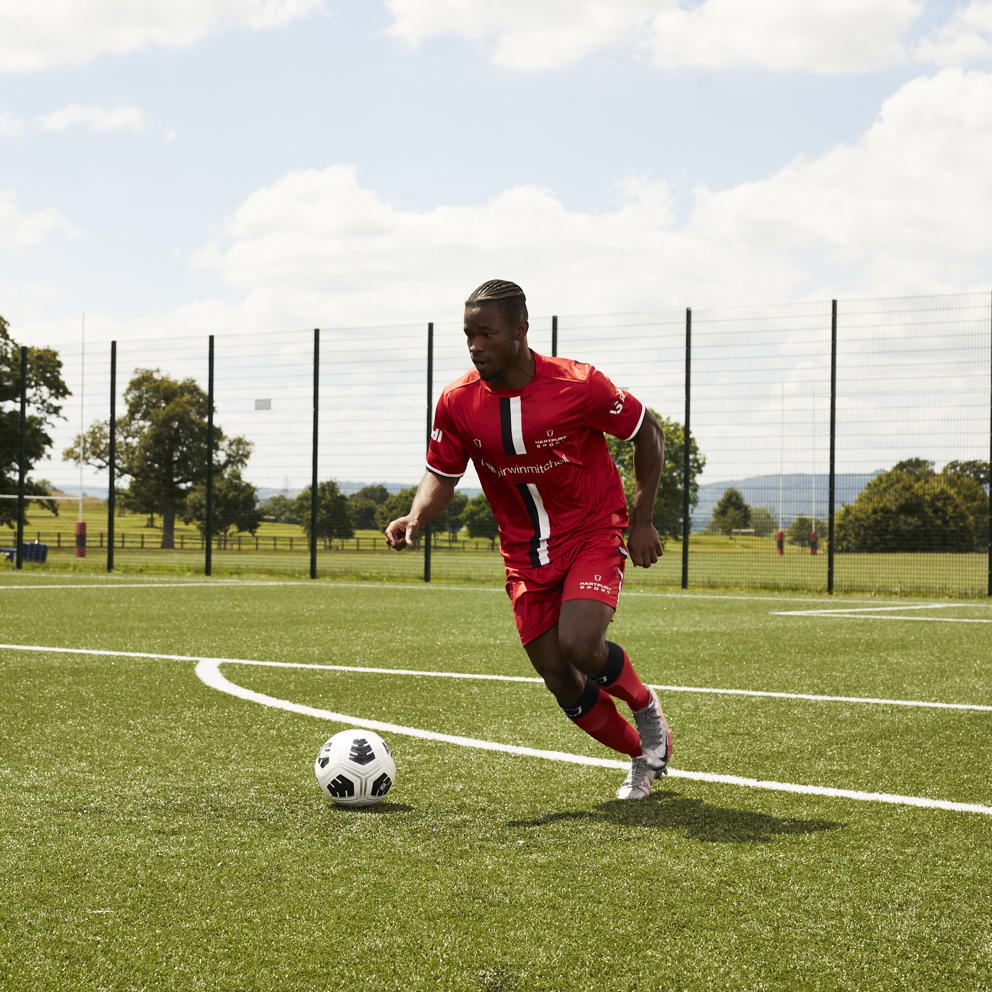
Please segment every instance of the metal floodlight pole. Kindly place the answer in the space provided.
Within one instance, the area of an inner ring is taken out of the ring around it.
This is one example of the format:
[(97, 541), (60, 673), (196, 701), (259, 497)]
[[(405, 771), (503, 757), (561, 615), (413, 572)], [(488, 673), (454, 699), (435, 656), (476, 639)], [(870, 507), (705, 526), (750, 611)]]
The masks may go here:
[(214, 335), (210, 334), (208, 340), (208, 395), (206, 461), (206, 508), (205, 531), (205, 575), (209, 577), (212, 573), (212, 545), (214, 529), (213, 524), (213, 469), (214, 447), (214, 376), (215, 342)]
[[(434, 327), (433, 322), (429, 322), (427, 326), (426, 413), (426, 444), (428, 447), (430, 443), (433, 421), (433, 391)], [(431, 580), (431, 557), (432, 529), (429, 522), (423, 529), (424, 545), (424, 582), (428, 584)]]
[(113, 571), (114, 565), (115, 512), (116, 500), (116, 386), (117, 342), (112, 340), (111, 345), (110, 372), (109, 425), (108, 478), (108, 517), (107, 522), (108, 536), (107, 559), (107, 572)]
[(17, 511), (15, 558), (17, 570), (23, 569), (23, 550), (22, 546), (25, 510), (27, 411), (27, 368), (28, 350), (26, 346), (20, 347), (19, 394), (20, 398), (19, 413), (19, 445), (18, 468)]
[(690, 429), (691, 405), (691, 343), (692, 313), (691, 308), (687, 308), (685, 317), (684, 392), (683, 484), (682, 515), (683, 519), (682, 534), (682, 566), (681, 587), (687, 590), (689, 574), (689, 540), (691, 528), (690, 511), (691, 456)]
[(833, 299), (831, 307), (831, 346), (830, 391), (829, 456), (828, 505), (828, 545), (827, 594), (832, 595), (834, 591), (835, 536), (835, 502), (836, 462), (836, 418), (837, 396), (837, 341), (838, 313), (837, 300)]
[[(988, 576), (987, 595), (992, 598), (992, 351), (990, 351), (990, 419), (989, 442), (989, 464), (990, 470), (989, 491), (988, 556)], [(990, 345), (992, 345), (992, 294), (990, 294)]]
[(317, 530), (318, 508), (318, 451), (319, 429), (319, 372), (320, 350), (320, 332), (318, 328), (314, 330), (313, 343), (313, 385), (312, 454), (310, 524), (310, 568), (309, 575), (311, 579), (317, 579)]

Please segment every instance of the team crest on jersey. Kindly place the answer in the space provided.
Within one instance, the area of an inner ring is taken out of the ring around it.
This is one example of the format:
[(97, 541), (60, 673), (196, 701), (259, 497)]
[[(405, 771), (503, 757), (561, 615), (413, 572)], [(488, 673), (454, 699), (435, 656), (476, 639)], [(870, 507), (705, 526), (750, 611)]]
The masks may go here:
[(546, 430), (547, 438), (538, 439), (534, 441), (536, 448), (553, 448), (559, 446), (567, 441), (567, 435), (559, 436), (556, 433), (557, 428), (551, 428)]

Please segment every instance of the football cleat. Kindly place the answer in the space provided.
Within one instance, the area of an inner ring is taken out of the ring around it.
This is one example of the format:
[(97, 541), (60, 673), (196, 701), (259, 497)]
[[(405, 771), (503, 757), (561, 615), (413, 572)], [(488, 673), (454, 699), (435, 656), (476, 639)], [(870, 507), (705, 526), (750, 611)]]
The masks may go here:
[(650, 701), (646, 707), (632, 713), (640, 738), (644, 759), (648, 766), (659, 774), (666, 774), (672, 750), (672, 735), (656, 693), (652, 688), (650, 692)]
[(650, 794), (652, 784), (658, 772), (654, 769), (650, 768), (642, 755), (631, 758), (631, 768), (626, 778), (616, 792), (616, 798), (624, 800), (629, 799), (644, 799)]

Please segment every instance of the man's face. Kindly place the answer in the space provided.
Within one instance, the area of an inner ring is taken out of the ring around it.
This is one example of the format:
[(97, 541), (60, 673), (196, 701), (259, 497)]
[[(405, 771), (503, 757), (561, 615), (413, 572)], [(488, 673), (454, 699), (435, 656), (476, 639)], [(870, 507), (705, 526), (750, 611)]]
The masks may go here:
[(505, 372), (516, 363), (526, 330), (526, 323), (514, 324), (507, 320), (501, 307), (494, 303), (467, 304), (464, 316), (464, 331), (470, 356), (481, 378), (487, 382), (498, 383)]

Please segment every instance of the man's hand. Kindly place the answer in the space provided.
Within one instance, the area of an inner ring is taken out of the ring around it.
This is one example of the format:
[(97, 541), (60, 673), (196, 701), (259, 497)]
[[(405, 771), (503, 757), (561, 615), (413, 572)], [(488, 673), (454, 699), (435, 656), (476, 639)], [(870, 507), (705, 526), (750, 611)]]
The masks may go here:
[(663, 554), (663, 547), (656, 529), (651, 522), (641, 524), (632, 524), (629, 531), (627, 545), (631, 561), (635, 566), (648, 567), (656, 562)]
[(416, 535), (420, 528), (419, 522), (409, 515), (394, 519), (385, 529), (387, 544), (395, 550), (400, 551), (407, 547), (412, 547)]

